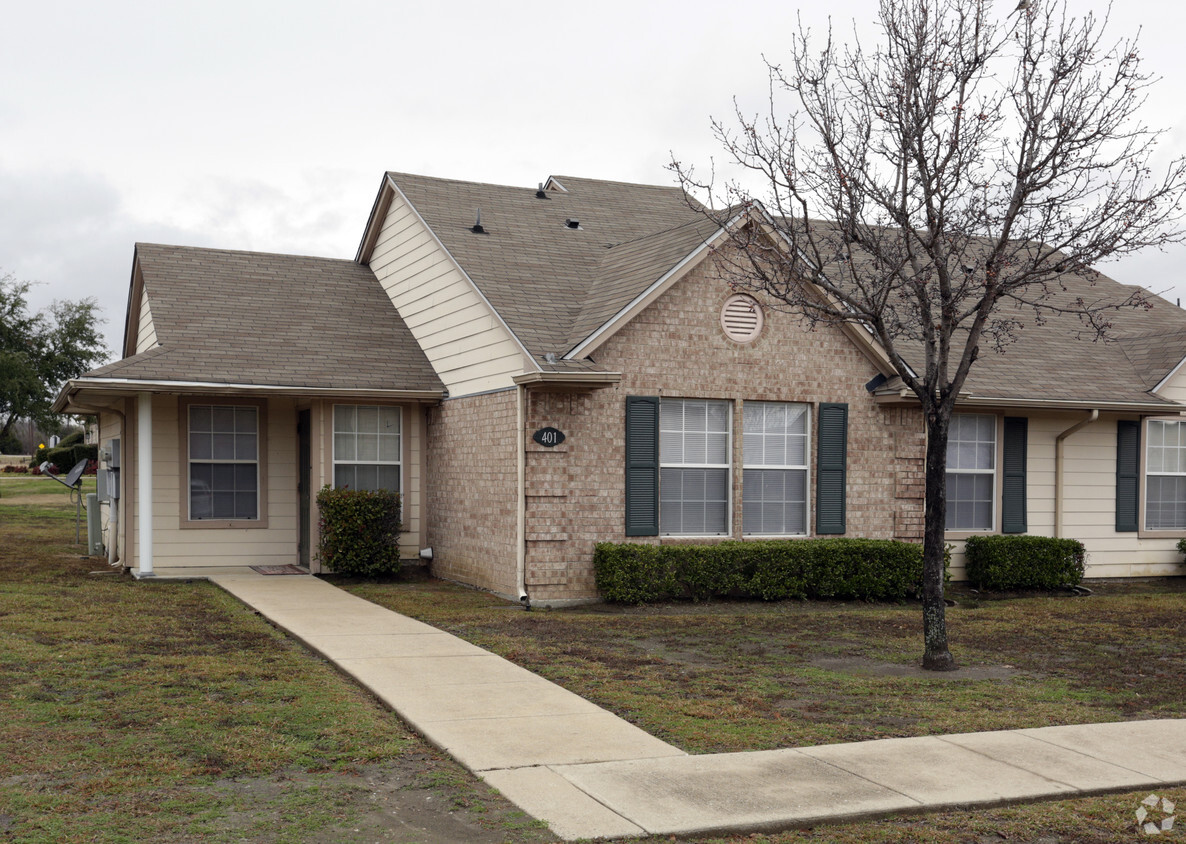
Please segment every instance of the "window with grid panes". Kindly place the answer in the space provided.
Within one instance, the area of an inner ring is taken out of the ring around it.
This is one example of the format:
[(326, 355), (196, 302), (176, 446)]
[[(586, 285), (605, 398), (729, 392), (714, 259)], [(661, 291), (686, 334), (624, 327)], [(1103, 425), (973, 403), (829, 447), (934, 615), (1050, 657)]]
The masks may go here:
[(1147, 530), (1186, 530), (1186, 426), (1180, 421), (1149, 420), (1146, 453), (1146, 495), (1145, 518)]
[(333, 419), (334, 487), (373, 491), (381, 488), (399, 493), (401, 465), (401, 408), (388, 406), (335, 405)]
[(662, 398), (660, 409), (659, 431), (660, 443), (660, 533), (670, 535), (724, 535), (730, 532), (729, 493), (731, 406), (728, 401)]
[(743, 532), (752, 535), (803, 535), (807, 533), (807, 492), (809, 425), (810, 415), (806, 404), (747, 402), (743, 406)]
[(996, 464), (996, 439), (997, 421), (994, 415), (954, 414), (951, 421), (947, 450), (947, 475), (946, 529), (950, 531), (992, 530), (995, 525), (994, 499)]
[(258, 409), (250, 406), (229, 406), (189, 404), (188, 412), (189, 519), (193, 521), (210, 520), (257, 520), (259, 516), (259, 450)]

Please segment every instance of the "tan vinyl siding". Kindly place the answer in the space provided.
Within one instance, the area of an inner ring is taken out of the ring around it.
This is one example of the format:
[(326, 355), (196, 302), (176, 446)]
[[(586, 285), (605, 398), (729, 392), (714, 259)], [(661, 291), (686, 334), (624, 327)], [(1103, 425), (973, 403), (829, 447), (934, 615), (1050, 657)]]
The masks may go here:
[(139, 353), (159, 345), (152, 317), (146, 288), (142, 286), (141, 292), (135, 352)]
[[(1070, 436), (1064, 443), (1062, 537), (1082, 540), (1087, 550), (1086, 578), (1107, 578), (1176, 575), (1186, 574), (1182, 564), (1182, 556), (1176, 549), (1177, 538), (1140, 536), (1134, 532), (1116, 532), (1115, 527), (1116, 484), (1116, 423), (1119, 416), (1104, 413), (1100, 419)], [(1055, 444), (1058, 435), (1085, 417), (1084, 413), (1059, 413), (1029, 417), (1027, 474), (1028, 535), (1054, 536)], [(952, 579), (964, 580), (964, 542), (953, 542)], [(1142, 430), (1142, 449), (1146, 436)], [(1140, 492), (1144, 496), (1143, 477)]]
[[(182, 459), (178, 417), (179, 399), (175, 396), (155, 396), (153, 400), (153, 500), (154, 568), (159, 568), (296, 564), (298, 521), (296, 487), (297, 444), (295, 407), (292, 398), (269, 398), (267, 406), (266, 479), (268, 491), (267, 528), (238, 528), (182, 529), (180, 525), (182, 509), (187, 504), (183, 492)], [(139, 541), (137, 512), (132, 526), (138, 560)]]
[(488, 306), (399, 195), (393, 197), (369, 264), (452, 396), (460, 396), (513, 386), (512, 377), (523, 371), (523, 356), (519, 347)]
[(1186, 404), (1186, 366), (1182, 366), (1167, 382), (1156, 394), (1162, 397), (1180, 403)]

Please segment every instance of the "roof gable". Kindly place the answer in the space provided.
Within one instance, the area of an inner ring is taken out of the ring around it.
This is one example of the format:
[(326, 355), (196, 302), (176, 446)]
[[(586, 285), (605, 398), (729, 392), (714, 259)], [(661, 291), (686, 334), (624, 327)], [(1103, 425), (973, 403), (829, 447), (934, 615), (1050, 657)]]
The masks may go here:
[[(389, 173), (388, 177), (532, 357), (562, 356), (613, 316), (634, 297), (703, 244), (710, 223), (690, 207), (681, 189), (564, 177), (549, 178), (546, 189), (520, 188)], [(358, 257), (367, 260), (383, 202), (378, 200)], [(483, 232), (474, 231), (479, 211)]]

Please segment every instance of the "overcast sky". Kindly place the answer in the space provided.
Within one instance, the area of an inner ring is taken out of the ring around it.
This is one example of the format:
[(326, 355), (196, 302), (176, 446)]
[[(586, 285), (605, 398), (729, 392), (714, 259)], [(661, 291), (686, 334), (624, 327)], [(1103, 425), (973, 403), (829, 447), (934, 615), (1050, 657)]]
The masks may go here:
[[(735, 94), (747, 108), (760, 108), (767, 90), (762, 55), (779, 62), (798, 13), (812, 27), (867, 28), (877, 8), (875, 0), (833, 0), (798, 9), (786, 0), (751, 0), (743, 4), (683, 2), (407, 2), (206, 0), (194, 3), (62, 1), (6, 4), (0, 42), (0, 268), (37, 284), (33, 296), (38, 308), (57, 298), (97, 297), (103, 308), (113, 352), (121, 342), (133, 245), (141, 241), (352, 258), (384, 170), (526, 186), (560, 174), (658, 184), (673, 182), (664, 167), (673, 153), (683, 161), (705, 164), (717, 151), (709, 127), (710, 116), (729, 116)], [(1111, 35), (1141, 34), (1146, 68), (1163, 77), (1143, 117), (1170, 130), (1163, 154), (1186, 153), (1186, 53), (1180, 45), (1186, 14), (1181, 4), (1128, 0), (1112, 12)], [(1186, 298), (1181, 270), (1186, 247), (1170, 253), (1141, 255), (1102, 268), (1119, 280)], [(1105, 1), (1073, 0), (1075, 10), (1106, 9)], [(1003, 17), (1015, 0), (999, 0)]]

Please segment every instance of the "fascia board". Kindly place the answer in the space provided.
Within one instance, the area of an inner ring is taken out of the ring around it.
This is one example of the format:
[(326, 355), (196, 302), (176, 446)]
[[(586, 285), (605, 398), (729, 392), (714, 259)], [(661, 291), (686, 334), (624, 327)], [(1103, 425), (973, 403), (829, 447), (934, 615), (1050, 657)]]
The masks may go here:
[(526, 362), (536, 371), (540, 370), (539, 366), (534, 360), (530, 352), (502, 317), (498, 311), (466, 271), (443, 243), (432, 228), (427, 223), (413, 204), (389, 175), (386, 175), (387, 183), (395, 193), (399, 195), (442, 252), (457, 270), (488, 309), (500, 325), (519, 348)]
[(568, 385), (609, 386), (621, 382), (622, 373), (618, 372), (591, 372), (569, 373), (540, 371), (516, 376), (512, 379), (515, 384), (524, 385), (542, 384), (551, 385)]
[(706, 257), (711, 248), (725, 236), (728, 227), (735, 222), (736, 217), (698, 246), (575, 347), (564, 355), (562, 359), (571, 360), (591, 354), (644, 308), (671, 286), (689, 270)]
[(95, 393), (126, 394), (145, 392), (156, 393), (182, 393), (198, 395), (247, 395), (301, 396), (316, 398), (346, 397), (422, 401), (438, 401), (445, 397), (445, 390), (420, 391), (309, 387), (300, 385), (259, 385), (235, 383), (184, 381), (156, 381), (114, 378), (80, 378), (70, 380), (61, 390), (51, 409), (55, 413), (63, 412), (71, 403), (73, 396), (84, 390)]
[(138, 246), (134, 248), (133, 261), (130, 278), (128, 300), (125, 313), (125, 325), (122, 345), (124, 358), (135, 354), (135, 349), (129, 346), (133, 344), (132, 325), (133, 315), (136, 315), (138, 325), (140, 301), (143, 296), (143, 273), (139, 265)]
[(385, 216), (386, 209), (389, 207), (392, 194), (390, 190), (392, 183), (389, 174), (385, 173), (373, 204), (355, 257), (355, 263), (365, 264), (369, 261), (381, 227), (381, 221)]
[(1166, 401), (1162, 402), (1137, 402), (1086, 400), (1064, 400), (1035, 398), (987, 397), (968, 396), (957, 400), (956, 409), (984, 407), (1003, 408), (1011, 407), (1055, 410), (1059, 409), (1072, 410), (1096, 409), (1114, 411), (1148, 413), (1171, 415), (1186, 413), (1186, 405)]

